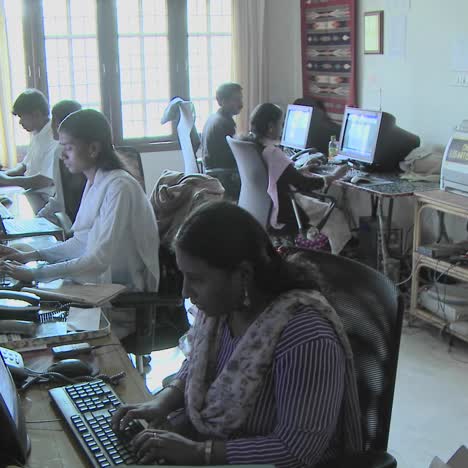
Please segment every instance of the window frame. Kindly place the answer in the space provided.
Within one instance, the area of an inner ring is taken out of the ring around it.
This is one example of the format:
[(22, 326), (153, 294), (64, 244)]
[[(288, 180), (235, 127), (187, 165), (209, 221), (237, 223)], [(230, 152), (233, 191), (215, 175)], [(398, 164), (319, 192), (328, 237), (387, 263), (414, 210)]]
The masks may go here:
[[(159, 137), (123, 138), (122, 105), (118, 46), (117, 15), (117, 0), (96, 0), (97, 30), (97, 40), (100, 75), (101, 107), (103, 114), (110, 120), (115, 146), (132, 146), (141, 152), (154, 152), (180, 149), (174, 123), (168, 124), (168, 135)], [(170, 98), (176, 95), (190, 100), (189, 71), (189, 39), (187, 13), (188, 9), (187, 0), (167, 0), (168, 29)], [(43, 16), (42, 0), (22, 0), (24, 13), (23, 20), (24, 52), (27, 86), (39, 89), (49, 98), (46, 60), (46, 46)]]

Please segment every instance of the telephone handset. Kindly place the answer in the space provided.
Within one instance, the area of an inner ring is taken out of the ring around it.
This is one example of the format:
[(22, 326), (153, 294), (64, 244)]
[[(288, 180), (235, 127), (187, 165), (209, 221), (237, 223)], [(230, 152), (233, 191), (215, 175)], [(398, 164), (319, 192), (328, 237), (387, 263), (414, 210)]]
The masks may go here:
[(5, 290), (0, 290), (0, 320), (28, 320), (37, 321), (38, 317), (38, 312), (40, 308), (40, 300), (39, 296), (28, 292)]

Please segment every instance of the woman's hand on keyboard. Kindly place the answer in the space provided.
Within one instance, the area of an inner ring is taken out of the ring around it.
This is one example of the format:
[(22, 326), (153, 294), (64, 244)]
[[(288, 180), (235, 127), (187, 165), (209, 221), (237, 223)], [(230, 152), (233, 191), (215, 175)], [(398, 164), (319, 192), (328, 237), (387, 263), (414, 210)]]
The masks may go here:
[(116, 432), (121, 432), (125, 430), (133, 420), (140, 419), (147, 421), (153, 427), (157, 427), (166, 421), (167, 414), (163, 410), (157, 401), (151, 401), (132, 405), (123, 405), (116, 411), (112, 417), (112, 429)]
[(132, 445), (135, 450), (139, 465), (140, 464), (160, 463), (164, 459), (164, 464), (185, 465), (201, 465), (205, 464), (205, 444), (202, 442), (197, 442), (172, 432), (148, 429), (139, 433), (132, 441)]
[(333, 179), (334, 180), (340, 179), (346, 175), (349, 169), (349, 166), (345, 164), (340, 166), (331, 174), (331, 176)]
[(34, 250), (29, 252), (23, 252), (8, 246), (0, 245), (0, 260), (10, 260), (24, 264), (32, 261), (39, 260), (39, 256), (38, 252)]
[(32, 270), (15, 261), (0, 261), (0, 272), (10, 277), (26, 283), (30, 283), (34, 280), (34, 276)]
[(22, 253), (18, 250), (7, 246), (1, 245), (0, 246), (0, 259), (5, 260), (14, 260), (19, 261), (17, 257), (21, 257)]

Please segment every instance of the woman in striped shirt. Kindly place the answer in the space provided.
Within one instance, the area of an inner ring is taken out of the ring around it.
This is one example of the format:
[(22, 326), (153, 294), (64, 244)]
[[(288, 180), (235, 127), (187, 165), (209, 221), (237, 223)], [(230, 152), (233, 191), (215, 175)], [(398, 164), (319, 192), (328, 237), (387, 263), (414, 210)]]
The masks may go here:
[(150, 402), (122, 407), (113, 417), (114, 430), (124, 430), (133, 419), (146, 419), (151, 427), (137, 435), (133, 441), (139, 461), (146, 464), (163, 460), (172, 464), (241, 464), (270, 463), (280, 467), (311, 467), (345, 452), (361, 449), (359, 409), (350, 347), (337, 315), (322, 295), (310, 272), (293, 259), (284, 260), (274, 249), (266, 233), (251, 215), (233, 204), (220, 202), (205, 205), (190, 216), (178, 233), (175, 244), (177, 263), (184, 276), (184, 296), (189, 297), (199, 310), (194, 326), (190, 332), (191, 352), (174, 381), (166, 387)]

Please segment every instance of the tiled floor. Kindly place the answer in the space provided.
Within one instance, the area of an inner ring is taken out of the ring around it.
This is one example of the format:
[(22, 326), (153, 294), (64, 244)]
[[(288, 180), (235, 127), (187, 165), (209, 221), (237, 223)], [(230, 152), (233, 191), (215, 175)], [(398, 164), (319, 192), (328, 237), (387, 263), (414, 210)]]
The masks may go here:
[(457, 340), (450, 352), (446, 339), (441, 338), (435, 329), (428, 327), (419, 329), (405, 327), (403, 332), (395, 393), (389, 445), (389, 449), (398, 461), (398, 468), (428, 468), (435, 454), (446, 462), (460, 445), (468, 443), (468, 345)]
[[(429, 327), (415, 328), (405, 327), (403, 331), (389, 444), (389, 450), (398, 459), (398, 468), (428, 468), (432, 459), (436, 455), (446, 461), (461, 444), (468, 444), (468, 345), (457, 341), (449, 354), (447, 339), (441, 338), (435, 330)], [(183, 355), (177, 348), (153, 353), (150, 371), (147, 376), (147, 384), (151, 391), (159, 389), (163, 378), (177, 370), (183, 360)]]

